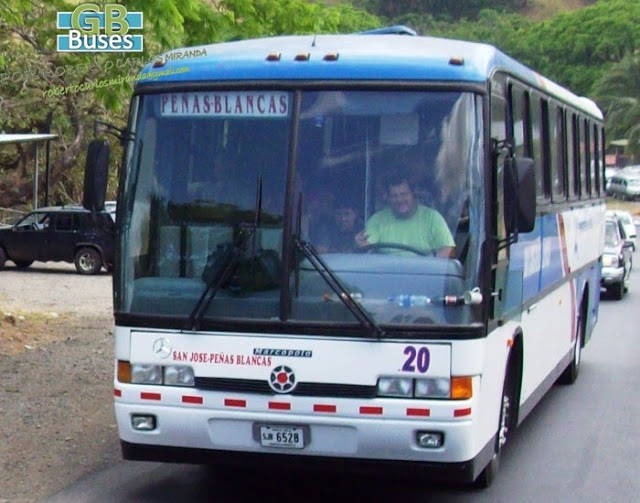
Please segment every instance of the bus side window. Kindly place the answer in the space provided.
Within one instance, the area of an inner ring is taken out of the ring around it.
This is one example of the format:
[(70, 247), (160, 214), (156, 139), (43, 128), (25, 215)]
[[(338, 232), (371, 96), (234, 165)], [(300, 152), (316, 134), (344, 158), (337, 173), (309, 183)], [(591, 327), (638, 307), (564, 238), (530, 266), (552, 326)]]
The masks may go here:
[(512, 140), (513, 149), (513, 153), (517, 156), (523, 157), (527, 154), (525, 142), (527, 137), (525, 127), (526, 120), (525, 111), (525, 100), (523, 91), (512, 84), (509, 86), (510, 94), (510, 100), (511, 122), (512, 131), (510, 131)]
[(554, 106), (555, 112), (550, 115), (552, 121), (551, 128), (551, 137), (552, 153), (551, 157), (552, 189), (552, 201), (557, 202), (566, 200), (566, 161), (565, 116), (562, 108)]
[[(491, 97), (491, 139), (497, 142), (506, 140), (508, 127), (507, 120), (507, 103), (504, 98), (501, 85), (493, 85), (493, 91)], [(495, 222), (496, 228), (495, 233), (498, 239), (502, 240), (506, 238), (506, 232), (504, 224), (504, 207), (502, 194), (503, 182), (503, 176), (504, 156), (499, 156), (496, 161), (495, 173), (493, 187), (493, 195), (494, 203), (497, 209)], [(499, 258), (502, 259), (506, 258), (506, 247), (499, 252)]]

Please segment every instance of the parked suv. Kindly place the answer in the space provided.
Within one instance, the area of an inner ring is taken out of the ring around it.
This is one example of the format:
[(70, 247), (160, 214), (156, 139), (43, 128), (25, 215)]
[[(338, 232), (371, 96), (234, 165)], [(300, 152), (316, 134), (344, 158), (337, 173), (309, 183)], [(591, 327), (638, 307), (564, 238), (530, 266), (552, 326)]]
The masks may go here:
[(110, 272), (113, 264), (115, 228), (113, 220), (107, 211), (93, 213), (79, 206), (62, 206), (41, 208), (30, 213), (12, 226), (0, 226), (0, 270), (4, 267), (6, 261), (10, 260), (19, 268), (27, 268), (35, 261), (61, 261), (73, 263), (80, 274), (95, 274), (103, 267)]
[(618, 217), (614, 214), (608, 213), (606, 217), (605, 232), (604, 252), (602, 256), (601, 279), (601, 288), (612, 295), (614, 299), (619, 300), (623, 298), (624, 294), (628, 291), (633, 263), (632, 262), (632, 242), (626, 237), (624, 226)]

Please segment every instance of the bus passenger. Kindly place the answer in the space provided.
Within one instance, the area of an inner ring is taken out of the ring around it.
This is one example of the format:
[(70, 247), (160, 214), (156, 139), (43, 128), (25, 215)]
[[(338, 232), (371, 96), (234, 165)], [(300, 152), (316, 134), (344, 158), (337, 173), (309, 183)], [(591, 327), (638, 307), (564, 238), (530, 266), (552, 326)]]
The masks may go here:
[(319, 224), (319, 230), (311, 234), (317, 236), (314, 240), (315, 247), (321, 252), (346, 253), (354, 251), (357, 247), (355, 240), (355, 236), (362, 227), (362, 221), (360, 218), (358, 209), (348, 201), (342, 200), (335, 205), (331, 221)]
[(385, 181), (385, 196), (390, 206), (374, 214), (367, 222), (364, 230), (357, 234), (355, 240), (358, 246), (363, 247), (378, 243), (393, 243), (407, 246), (428, 254), (433, 254), (440, 257), (455, 257), (455, 243), (445, 220), (439, 212), (427, 206), (420, 204), (407, 177), (396, 173)]

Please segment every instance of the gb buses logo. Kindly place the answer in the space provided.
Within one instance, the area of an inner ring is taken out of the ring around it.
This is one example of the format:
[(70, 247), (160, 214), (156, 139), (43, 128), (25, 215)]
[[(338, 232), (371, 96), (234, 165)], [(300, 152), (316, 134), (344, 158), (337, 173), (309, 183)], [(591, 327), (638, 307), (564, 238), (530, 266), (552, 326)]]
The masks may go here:
[(89, 3), (80, 5), (72, 12), (57, 12), (57, 29), (70, 31), (66, 34), (57, 36), (57, 51), (62, 52), (141, 52), (143, 48), (143, 35), (130, 34), (129, 30), (141, 30), (143, 26), (143, 12), (127, 12), (126, 6), (114, 4), (106, 4), (102, 13), (98, 5)]

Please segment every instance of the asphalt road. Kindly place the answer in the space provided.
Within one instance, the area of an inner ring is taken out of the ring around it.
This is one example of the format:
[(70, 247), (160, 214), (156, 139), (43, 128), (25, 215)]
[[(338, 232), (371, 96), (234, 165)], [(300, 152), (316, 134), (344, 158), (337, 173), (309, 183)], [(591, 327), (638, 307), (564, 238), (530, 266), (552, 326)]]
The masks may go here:
[[(50, 503), (71, 502), (172, 502), (176, 501), (203, 502), (270, 502), (301, 501), (307, 503), (341, 500), (345, 501), (462, 502), (507, 502), (511, 503), (544, 502), (619, 503), (640, 501), (640, 434), (640, 402), (635, 394), (640, 388), (640, 335), (638, 328), (640, 305), (640, 261), (633, 272), (630, 292), (622, 301), (602, 300), (598, 325), (591, 341), (585, 349), (579, 379), (573, 386), (555, 386), (514, 434), (503, 455), (499, 475), (492, 487), (481, 492), (458, 487), (437, 486), (380, 477), (351, 476), (336, 474), (302, 474), (282, 473), (269, 475), (251, 472), (235, 476), (199, 466), (122, 462), (104, 471), (92, 474), (46, 501)], [(638, 251), (633, 258), (640, 258)]]

